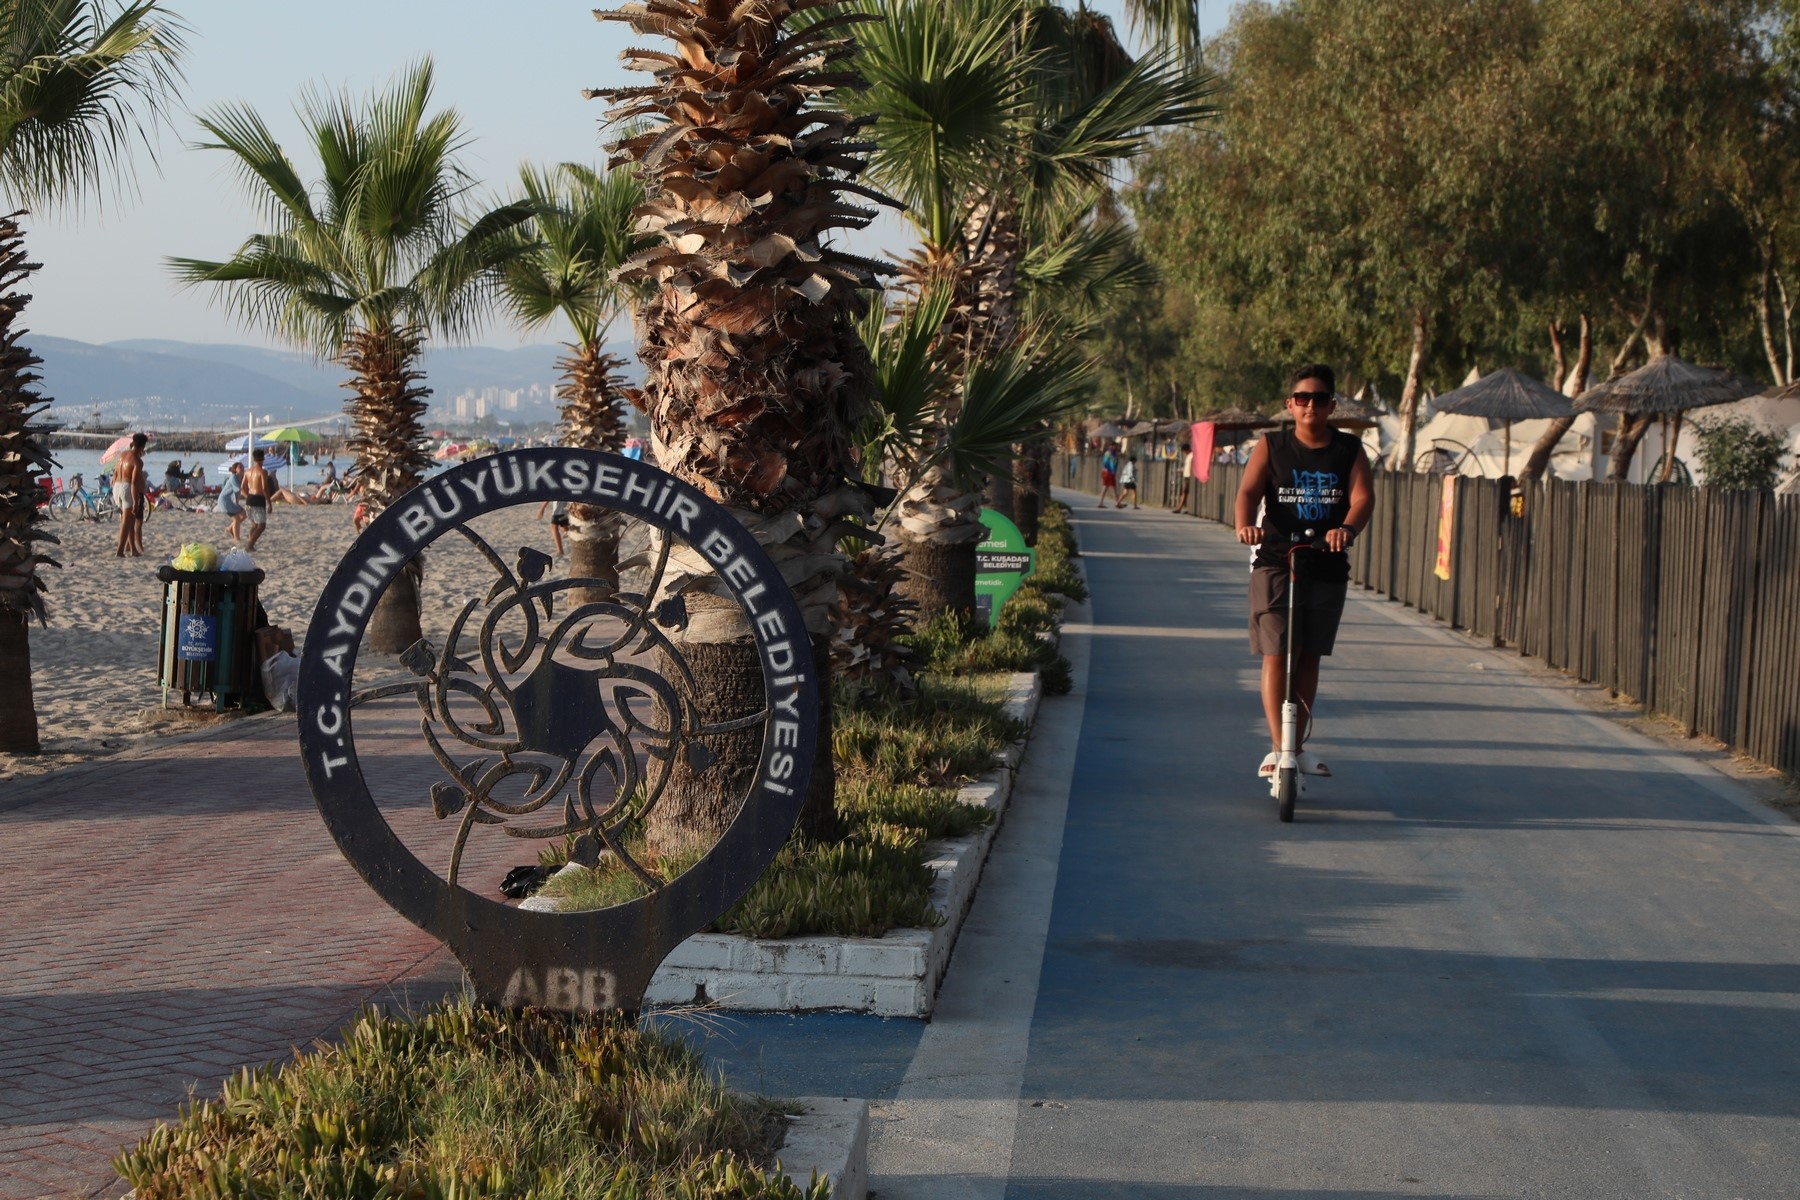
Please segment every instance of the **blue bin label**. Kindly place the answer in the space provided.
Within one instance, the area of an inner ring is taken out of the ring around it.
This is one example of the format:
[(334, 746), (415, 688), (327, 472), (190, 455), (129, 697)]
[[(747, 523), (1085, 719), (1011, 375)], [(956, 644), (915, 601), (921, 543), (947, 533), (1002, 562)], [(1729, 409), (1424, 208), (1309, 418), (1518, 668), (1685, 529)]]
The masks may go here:
[(217, 661), (217, 617), (198, 613), (180, 616), (177, 650), (177, 658), (182, 661)]

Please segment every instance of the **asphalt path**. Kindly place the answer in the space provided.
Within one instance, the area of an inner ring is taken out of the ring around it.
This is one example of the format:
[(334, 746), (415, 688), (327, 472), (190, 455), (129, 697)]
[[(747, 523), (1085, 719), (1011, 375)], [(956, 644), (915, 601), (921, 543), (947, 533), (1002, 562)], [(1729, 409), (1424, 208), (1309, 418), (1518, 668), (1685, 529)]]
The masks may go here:
[(1071, 494), (1093, 601), (1072, 612), (1064, 643), (1078, 670), (1075, 694), (1045, 703), (1016, 795), (930, 1024), (843, 1016), (731, 1018), (710, 1045), (734, 1082), (766, 1090), (867, 1095), (876, 1102), (871, 1185), (879, 1200), (1464, 1197), (1764, 1198), (1800, 1194), (1800, 827), (1765, 809), (1723, 774), (1595, 712), (1555, 677), (1355, 588), (1322, 689), (1315, 747), (1337, 774), (1310, 787), (1293, 825), (1281, 825), (1254, 768), (1266, 746), (1244, 628), (1245, 554), (1220, 526), (1156, 511), (1097, 510)]

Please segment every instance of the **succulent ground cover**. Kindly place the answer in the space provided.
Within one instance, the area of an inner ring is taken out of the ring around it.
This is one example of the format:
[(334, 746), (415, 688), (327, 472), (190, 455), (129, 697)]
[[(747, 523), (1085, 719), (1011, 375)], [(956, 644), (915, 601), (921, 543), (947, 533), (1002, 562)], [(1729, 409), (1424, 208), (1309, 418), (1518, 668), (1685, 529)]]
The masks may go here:
[(698, 1055), (677, 1037), (614, 1017), (582, 1018), (533, 1011), (499, 1012), (453, 1001), (410, 1020), (367, 1011), (334, 1044), (301, 1054), (284, 1066), (242, 1071), (213, 1099), (194, 1101), (115, 1160), (115, 1168), (134, 1187), (137, 1200), (220, 1200), (255, 1197), (333, 1200), (416, 1197), (425, 1200), (751, 1200), (825, 1200), (823, 1179), (803, 1191), (773, 1167), (783, 1114), (774, 1102), (732, 1094), (706, 1072)]

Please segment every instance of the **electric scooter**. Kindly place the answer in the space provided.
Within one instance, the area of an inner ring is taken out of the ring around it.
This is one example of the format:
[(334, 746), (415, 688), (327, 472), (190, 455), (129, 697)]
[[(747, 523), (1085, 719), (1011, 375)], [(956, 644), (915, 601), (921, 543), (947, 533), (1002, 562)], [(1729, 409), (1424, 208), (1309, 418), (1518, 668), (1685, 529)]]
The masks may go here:
[(1284, 639), (1285, 664), (1284, 697), (1281, 709), (1281, 746), (1275, 771), (1270, 778), (1270, 793), (1277, 800), (1279, 820), (1285, 823), (1293, 822), (1297, 798), (1305, 792), (1304, 777), (1299, 768), (1298, 756), (1310, 727), (1310, 709), (1306, 714), (1308, 728), (1304, 731), (1300, 728), (1301, 712), (1294, 688), (1294, 670), (1295, 660), (1294, 637), (1297, 615), (1296, 598), (1300, 585), (1295, 558), (1300, 551), (1325, 552), (1328, 548), (1322, 539), (1317, 539), (1314, 530), (1309, 529), (1293, 540), (1286, 553), (1289, 572), (1287, 595), (1287, 621)]

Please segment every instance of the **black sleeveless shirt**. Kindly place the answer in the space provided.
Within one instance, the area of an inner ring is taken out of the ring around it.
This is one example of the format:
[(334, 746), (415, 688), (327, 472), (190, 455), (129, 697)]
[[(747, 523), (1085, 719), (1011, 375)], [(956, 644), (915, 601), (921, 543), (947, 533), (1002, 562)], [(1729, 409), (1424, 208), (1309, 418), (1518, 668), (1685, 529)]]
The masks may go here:
[[(1350, 486), (1355, 459), (1364, 452), (1360, 440), (1340, 430), (1333, 430), (1329, 444), (1316, 450), (1302, 443), (1290, 428), (1264, 435), (1272, 475), (1265, 499), (1264, 526), (1290, 536), (1302, 536), (1310, 529), (1316, 537), (1344, 524), (1350, 507)], [(1285, 565), (1287, 545), (1276, 543), (1259, 546), (1255, 561), (1260, 565)]]

